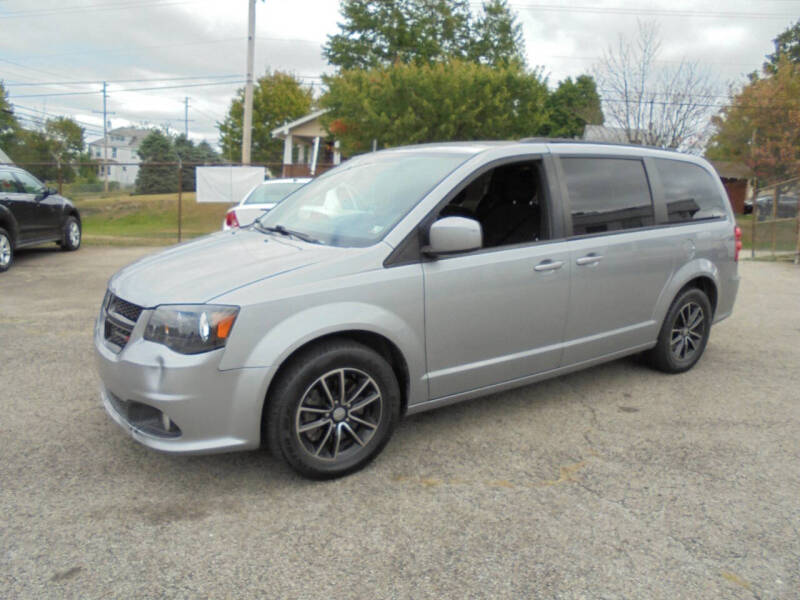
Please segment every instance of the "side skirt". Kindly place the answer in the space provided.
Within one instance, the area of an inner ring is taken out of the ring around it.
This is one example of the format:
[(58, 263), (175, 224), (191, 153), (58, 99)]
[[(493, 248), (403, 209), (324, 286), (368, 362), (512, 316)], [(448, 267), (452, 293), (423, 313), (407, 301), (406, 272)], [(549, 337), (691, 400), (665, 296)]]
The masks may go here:
[(580, 370), (603, 363), (608, 362), (646, 350), (654, 348), (656, 341), (644, 344), (578, 363), (501, 383), (483, 387), (472, 390), (417, 403), (408, 407), (405, 415), (410, 415), (481, 397), (487, 395), (512, 389)]

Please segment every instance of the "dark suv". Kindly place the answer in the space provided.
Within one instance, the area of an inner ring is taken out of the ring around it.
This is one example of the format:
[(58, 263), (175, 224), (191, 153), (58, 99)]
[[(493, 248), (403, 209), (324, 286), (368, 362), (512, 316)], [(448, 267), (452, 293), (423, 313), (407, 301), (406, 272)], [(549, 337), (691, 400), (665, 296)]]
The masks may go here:
[(15, 251), (20, 248), (56, 241), (64, 250), (77, 250), (81, 242), (81, 222), (79, 212), (71, 202), (43, 184), (28, 172), (17, 167), (0, 165), (0, 272), (7, 271), (13, 261)]

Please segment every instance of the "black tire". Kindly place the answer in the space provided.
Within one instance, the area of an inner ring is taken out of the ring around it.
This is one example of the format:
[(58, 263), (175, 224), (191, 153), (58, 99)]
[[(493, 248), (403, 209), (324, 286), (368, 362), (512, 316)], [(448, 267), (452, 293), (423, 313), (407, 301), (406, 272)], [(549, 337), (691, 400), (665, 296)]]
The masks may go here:
[(646, 354), (649, 363), (655, 368), (664, 372), (673, 374), (685, 372), (693, 367), (703, 354), (709, 338), (713, 315), (709, 299), (701, 289), (689, 288), (680, 293), (672, 303), (660, 330), (657, 345)]
[(61, 248), (66, 251), (75, 251), (80, 247), (82, 239), (82, 233), (80, 221), (74, 217), (72, 215), (66, 219), (62, 229), (62, 239), (60, 243)]
[[(264, 413), (264, 430), (272, 454), (283, 459), (301, 475), (315, 479), (327, 479), (344, 476), (362, 468), (378, 455), (391, 437), (400, 415), (400, 391), (394, 372), (385, 359), (366, 346), (349, 340), (334, 340), (320, 343), (296, 357), (281, 374), (271, 390)], [(341, 380), (345, 381), (343, 398), (341, 392)], [(379, 398), (370, 400), (377, 394)]]
[(0, 227), (0, 272), (7, 271), (12, 265), (14, 258), (14, 252), (13, 243), (10, 236), (6, 230)]

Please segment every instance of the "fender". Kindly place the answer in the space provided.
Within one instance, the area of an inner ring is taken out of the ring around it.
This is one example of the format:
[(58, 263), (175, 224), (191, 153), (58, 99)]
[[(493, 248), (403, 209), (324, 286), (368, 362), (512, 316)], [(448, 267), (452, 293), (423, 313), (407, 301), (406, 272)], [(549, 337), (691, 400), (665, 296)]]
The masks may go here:
[(659, 297), (653, 315), (659, 331), (670, 305), (681, 289), (689, 282), (699, 277), (705, 277), (711, 280), (719, 295), (720, 285), (720, 276), (719, 271), (715, 264), (706, 258), (697, 258), (685, 264), (675, 272), (662, 291)]
[(331, 334), (364, 331), (379, 335), (393, 343), (404, 357), (409, 373), (409, 395), (408, 404), (427, 400), (427, 382), (423, 379), (425, 371), (425, 342), (413, 332), (421, 329), (418, 325), (406, 322), (402, 317), (379, 306), (358, 302), (340, 302), (334, 304), (311, 307), (290, 315), (266, 331), (264, 336), (245, 354), (235, 347), (228, 347), (220, 364), (220, 370), (235, 368), (268, 367), (270, 379), (291, 354), (309, 342)]
[(7, 230), (11, 238), (12, 245), (16, 246), (18, 242), (18, 236), (19, 230), (17, 222), (9, 208), (1, 204), (0, 205), (0, 226)]

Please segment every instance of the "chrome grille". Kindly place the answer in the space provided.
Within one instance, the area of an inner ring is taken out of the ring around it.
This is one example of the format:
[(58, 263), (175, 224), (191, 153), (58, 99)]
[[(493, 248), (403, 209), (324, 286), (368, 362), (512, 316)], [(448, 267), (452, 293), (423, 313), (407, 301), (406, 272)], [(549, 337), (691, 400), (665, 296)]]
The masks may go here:
[(126, 301), (114, 295), (109, 292), (103, 311), (104, 338), (109, 346), (118, 353), (127, 345), (138, 318), (144, 308)]

